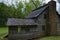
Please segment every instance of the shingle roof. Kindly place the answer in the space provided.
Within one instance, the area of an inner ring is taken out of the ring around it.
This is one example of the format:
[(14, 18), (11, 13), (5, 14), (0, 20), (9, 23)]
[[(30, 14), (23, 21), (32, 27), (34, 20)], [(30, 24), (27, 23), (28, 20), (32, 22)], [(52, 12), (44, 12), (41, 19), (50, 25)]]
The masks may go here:
[(48, 6), (49, 5), (46, 5), (42, 6), (36, 9), (25, 18), (32, 18), (36, 17), (44, 11)]
[(9, 18), (7, 24), (9, 26), (14, 26), (25, 25), (37, 25), (34, 20), (35, 19), (21, 19), (13, 18)]

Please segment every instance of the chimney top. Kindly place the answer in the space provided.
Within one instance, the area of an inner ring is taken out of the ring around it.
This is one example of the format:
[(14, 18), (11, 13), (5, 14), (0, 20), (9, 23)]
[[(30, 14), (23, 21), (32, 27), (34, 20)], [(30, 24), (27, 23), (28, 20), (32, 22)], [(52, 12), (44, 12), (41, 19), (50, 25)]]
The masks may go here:
[(50, 0), (52, 1), (54, 0)]

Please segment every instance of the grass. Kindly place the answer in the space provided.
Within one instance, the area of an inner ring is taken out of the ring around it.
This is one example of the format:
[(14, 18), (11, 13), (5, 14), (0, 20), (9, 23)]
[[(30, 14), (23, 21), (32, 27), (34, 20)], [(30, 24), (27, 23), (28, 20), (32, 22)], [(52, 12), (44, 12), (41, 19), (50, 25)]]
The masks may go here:
[(41, 40), (60, 40), (60, 36), (51, 36), (47, 37), (40, 39)]
[[(41, 38), (40, 40), (60, 40), (60, 36), (48, 36), (50, 37)], [(0, 27), (0, 37), (1, 37), (5, 34), (7, 34), (8, 30), (8, 28), (6, 27)], [(7, 40), (7, 38), (3, 38), (1, 39), (0, 40)]]
[(1, 36), (7, 33), (8, 32), (8, 28), (6, 27), (0, 27), (0, 36)]
[(7, 34), (8, 32), (8, 28), (6, 27), (0, 27), (0, 40), (8, 40), (6, 38), (2, 39), (3, 35)]

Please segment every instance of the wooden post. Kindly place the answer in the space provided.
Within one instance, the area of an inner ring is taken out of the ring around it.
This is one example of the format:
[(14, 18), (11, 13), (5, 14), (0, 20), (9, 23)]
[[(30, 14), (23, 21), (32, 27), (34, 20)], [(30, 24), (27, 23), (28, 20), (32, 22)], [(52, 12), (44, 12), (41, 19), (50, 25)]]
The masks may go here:
[(56, 2), (55, 1), (51, 1), (48, 3), (49, 7), (49, 24), (50, 28), (49, 26), (50, 30), (50, 35), (56, 35), (56, 26), (57, 28), (56, 19)]
[(25, 27), (27, 26), (24, 25), (22, 26), (21, 27), (21, 33), (25, 33), (26, 32)]
[(50, 31), (49, 22), (49, 9), (48, 7), (45, 11), (45, 16), (44, 14), (46, 22), (45, 28), (45, 32), (46, 36), (49, 36)]
[(18, 31), (18, 27), (16, 26), (9, 26), (9, 27), (8, 31), (9, 29), (8, 34), (8, 40), (11, 40), (11, 38), (15, 33), (16, 35)]

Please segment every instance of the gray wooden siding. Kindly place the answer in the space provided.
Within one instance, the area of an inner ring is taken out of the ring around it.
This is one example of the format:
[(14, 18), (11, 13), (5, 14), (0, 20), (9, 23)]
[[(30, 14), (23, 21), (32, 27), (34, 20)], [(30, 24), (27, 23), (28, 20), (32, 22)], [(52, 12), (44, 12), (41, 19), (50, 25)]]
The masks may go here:
[(57, 35), (60, 35), (60, 19), (57, 15)]
[(44, 31), (42, 28), (42, 26), (45, 26), (46, 24), (46, 20), (44, 18), (44, 14), (47, 12), (43, 12), (37, 19), (38, 27), (37, 25), (37, 30), (41, 32), (45, 32)]

